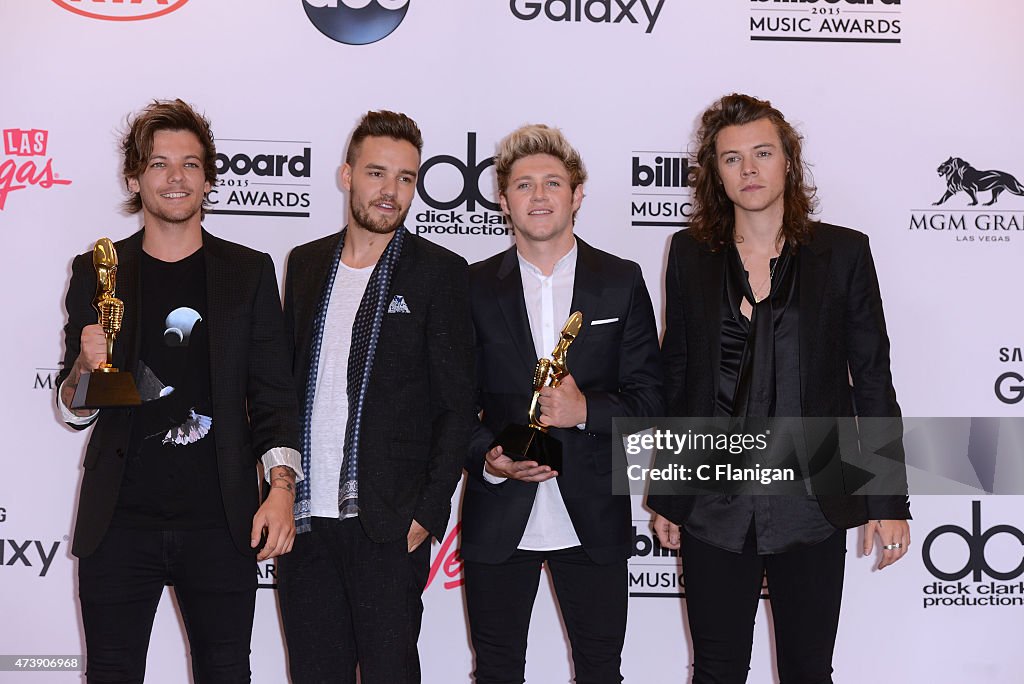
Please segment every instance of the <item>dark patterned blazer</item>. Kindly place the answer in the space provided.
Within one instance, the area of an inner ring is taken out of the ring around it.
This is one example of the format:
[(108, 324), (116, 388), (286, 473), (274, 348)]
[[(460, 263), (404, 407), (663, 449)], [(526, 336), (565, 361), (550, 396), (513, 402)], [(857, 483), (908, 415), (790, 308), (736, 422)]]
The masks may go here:
[[(900, 417), (890, 370), (890, 350), (878, 282), (867, 236), (855, 230), (819, 223), (810, 242), (799, 247), (799, 338), (800, 392), (803, 417)], [(725, 250), (713, 252), (683, 230), (673, 235), (666, 273), (666, 321), (662, 349), (666, 372), (667, 415), (686, 417), (714, 416), (721, 358), (721, 306), (725, 264)], [(910, 517), (907, 496), (834, 496), (817, 499), (826, 518), (839, 529), (863, 524), (868, 519), (906, 519)], [(677, 524), (685, 522), (695, 502), (692, 496), (650, 495), (647, 502), (652, 509)]]
[[(404, 538), (414, 518), (434, 536), (442, 539), (449, 521), (452, 495), (459, 479), (469, 434), (473, 384), (472, 331), (469, 315), (466, 260), (450, 251), (414, 234), (407, 234), (389, 286), (388, 302), (398, 295), (403, 296), (408, 312), (385, 313), (365, 401), (358, 466), (360, 521), (370, 539), (382, 543)], [(314, 318), (340, 232), (294, 248), (288, 260), (285, 291), (285, 321), (293, 347), (291, 356), (300, 406), (305, 402)]]
[[(270, 255), (215, 237), (204, 230), (202, 235), (207, 283), (207, 310), (212, 398), (217, 464), (223, 502), (231, 537), (240, 553), (255, 554), (249, 545), (252, 521), (261, 500), (256, 465), (263, 454), (273, 447), (299, 448), (297, 411), (275, 271)], [(133, 409), (100, 409), (87, 446), (73, 547), (75, 556), (89, 556), (101, 542), (112, 519), (121, 484), (132, 423)], [(122, 329), (114, 344), (114, 366), (135, 373), (139, 358), (141, 335), (141, 263), (143, 230), (115, 243), (118, 256), (117, 296), (125, 302)], [(91, 251), (76, 257), (66, 298), (65, 355), (57, 386), (67, 377), (80, 351), (81, 328), (96, 322), (98, 316), (92, 306), (96, 285)]]

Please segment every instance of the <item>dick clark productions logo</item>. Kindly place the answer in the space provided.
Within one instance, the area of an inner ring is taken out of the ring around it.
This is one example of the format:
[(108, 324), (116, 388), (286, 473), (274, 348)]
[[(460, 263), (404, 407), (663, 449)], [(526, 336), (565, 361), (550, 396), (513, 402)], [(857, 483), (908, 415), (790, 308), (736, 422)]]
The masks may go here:
[(390, 35), (403, 21), (408, 9), (409, 0), (302, 0), (307, 17), (320, 32), (335, 41), (350, 45), (364, 45), (376, 42)]

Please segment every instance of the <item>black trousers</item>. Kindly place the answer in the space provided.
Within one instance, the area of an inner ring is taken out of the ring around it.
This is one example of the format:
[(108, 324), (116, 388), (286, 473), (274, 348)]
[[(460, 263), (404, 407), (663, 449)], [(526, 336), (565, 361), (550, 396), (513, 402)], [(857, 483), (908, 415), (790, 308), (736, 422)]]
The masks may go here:
[(464, 565), (465, 593), (472, 642), (476, 659), (474, 676), (478, 684), (520, 684), (525, 681), (525, 665), (529, 625), (543, 563), (547, 561), (561, 613), (570, 641), (576, 683), (581, 684), (621, 683), (621, 654), (625, 637), (628, 593), (626, 560), (607, 565), (596, 565), (580, 546), (567, 549), (543, 552), (519, 550), (501, 565), (466, 561)]
[(297, 535), (292, 551), (278, 560), (278, 585), (292, 684), (336, 683), (355, 684), (357, 664), (361, 684), (418, 684), (421, 678), (417, 647), (423, 609), (421, 596), (429, 573), (430, 545), (429, 539), (409, 554), (405, 537), (383, 545), (368, 539), (357, 517), (344, 520), (313, 518), (311, 531)]
[(751, 654), (754, 624), (763, 578), (767, 578), (780, 684), (828, 684), (832, 682), (832, 658), (838, 626), (844, 573), (846, 530), (839, 530), (821, 543), (784, 553), (758, 556), (751, 533), (741, 554), (737, 554), (709, 545), (683, 532), (681, 550), (689, 626), (694, 650), (693, 684), (741, 684), (746, 681)]
[(143, 682), (153, 621), (165, 584), (173, 584), (190, 645), (194, 683), (250, 682), (249, 654), (257, 584), (255, 556), (240, 554), (226, 529), (162, 531), (110, 528), (96, 552), (78, 561), (79, 593), (86, 641), (88, 682)]

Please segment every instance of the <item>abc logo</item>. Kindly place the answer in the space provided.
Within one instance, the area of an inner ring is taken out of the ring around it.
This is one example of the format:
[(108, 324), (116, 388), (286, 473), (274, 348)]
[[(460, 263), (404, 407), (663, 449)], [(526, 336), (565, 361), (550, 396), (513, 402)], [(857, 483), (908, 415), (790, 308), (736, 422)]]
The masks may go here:
[(364, 45), (376, 42), (391, 34), (402, 22), (407, 12), (409, 0), (303, 0), (303, 5), (308, 18), (321, 33), (338, 42), (350, 45)]
[[(933, 530), (925, 539), (922, 550), (924, 564), (932, 575), (944, 581), (957, 581), (973, 573), (973, 581), (981, 582), (983, 573), (996, 580), (1013, 580), (1024, 574), (1024, 557), (1017, 567), (1007, 572), (1002, 572), (993, 568), (989, 563), (985, 555), (985, 547), (992, 538), (1001, 534), (1008, 534), (1016, 538), (1024, 548), (1024, 531), (1009, 525), (998, 525), (990, 528), (984, 532), (981, 531), (981, 501), (973, 501), (972, 506), (972, 531), (953, 525), (944, 525)], [(962, 568), (949, 572), (941, 570), (936, 566), (932, 558), (932, 546), (938, 538), (948, 533), (962, 538), (967, 545), (969, 553), (968, 560)]]

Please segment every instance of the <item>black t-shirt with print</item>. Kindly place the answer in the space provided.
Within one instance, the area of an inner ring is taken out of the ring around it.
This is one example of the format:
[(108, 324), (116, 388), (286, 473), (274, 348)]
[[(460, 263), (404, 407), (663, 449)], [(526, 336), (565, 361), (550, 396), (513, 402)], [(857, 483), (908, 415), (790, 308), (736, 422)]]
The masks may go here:
[(226, 526), (217, 468), (212, 411), (209, 343), (206, 323), (207, 295), (203, 249), (177, 262), (163, 262), (143, 253), (141, 265), (141, 333), (140, 360), (134, 376), (144, 403), (133, 414), (131, 441), (113, 526), (154, 529), (197, 529)]

